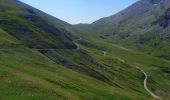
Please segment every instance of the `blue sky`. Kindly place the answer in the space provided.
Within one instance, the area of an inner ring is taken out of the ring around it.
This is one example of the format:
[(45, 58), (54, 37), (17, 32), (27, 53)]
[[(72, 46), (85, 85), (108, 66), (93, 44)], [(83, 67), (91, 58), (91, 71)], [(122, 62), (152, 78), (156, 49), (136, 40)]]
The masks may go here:
[(85, 23), (91, 23), (101, 18), (109, 16), (114, 14), (127, 7), (137, 1), (138, 0), (19, 0), (26, 3), (43, 11), (60, 19), (72, 24)]

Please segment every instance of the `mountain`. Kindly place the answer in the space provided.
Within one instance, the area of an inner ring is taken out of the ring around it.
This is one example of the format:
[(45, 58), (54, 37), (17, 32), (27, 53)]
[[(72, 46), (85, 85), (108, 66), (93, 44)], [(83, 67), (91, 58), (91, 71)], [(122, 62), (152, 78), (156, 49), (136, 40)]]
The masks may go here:
[[(137, 64), (137, 66), (141, 66), (151, 74), (150, 79), (155, 81), (154, 85), (161, 86), (161, 79), (164, 79), (165, 84), (167, 84), (167, 88), (169, 86), (167, 83), (169, 79), (165, 78), (168, 74), (169, 77), (169, 66), (160, 64), (162, 62), (151, 59), (148, 59), (148, 57), (153, 57), (160, 60), (164, 61), (169, 62), (170, 58), (170, 53), (169, 28), (170, 30), (169, 21), (169, 12), (170, 4), (169, 0), (139, 0), (137, 2), (120, 12), (111, 16), (97, 20), (91, 24), (78, 24), (73, 27), (80, 33), (77, 35), (82, 36), (83, 40), (78, 42), (80, 45), (90, 52), (97, 58), (108, 66), (113, 66), (113, 57), (114, 58), (124, 63), (132, 65)], [(104, 52), (107, 57), (105, 59), (99, 57), (97, 52)], [(159, 90), (153, 90), (157, 87), (151, 89), (158, 93)], [(164, 92), (160, 93), (160, 94), (168, 93), (168, 90), (166, 93)], [(120, 71), (121, 75), (125, 72)], [(120, 86), (121, 82), (118, 82)], [(108, 56), (112, 57), (110, 59)], [(160, 79), (155, 79), (159, 77)], [(135, 81), (133, 78), (133, 82)], [(129, 82), (126, 83), (129, 84)]]
[[(78, 72), (80, 72), (93, 77), (97, 79), (105, 82), (111, 85), (115, 85), (108, 77), (107, 75), (111, 75), (112, 73), (107, 70), (106, 66), (103, 65), (99, 63), (89, 55), (86, 51), (79, 49), (78, 48), (71, 38), (69, 33), (66, 28), (66, 27), (70, 25), (65, 22), (55, 18), (40, 11), (19, 1), (15, 0), (2, 0), (0, 5), (2, 10), (0, 16), (0, 28), (13, 37), (20, 41), (18, 47), (22, 47), (22, 46), (37, 50), (41, 53), (46, 56), (50, 59), (61, 65)], [(9, 46), (8, 48), (12, 48), (14, 47)], [(52, 20), (56, 20), (53, 22), (52, 24)], [(103, 73), (100, 72), (105, 72)]]
[(141, 0), (139, 1), (122, 11), (114, 15), (105, 18), (99, 19), (101, 20), (96, 21), (89, 25), (75, 25), (76, 29), (82, 33), (87, 34), (91, 34), (96, 37), (107, 41), (110, 40), (111, 43), (116, 43), (138, 50), (143, 51), (151, 55), (152, 55), (166, 59), (170, 59), (169, 36), (170, 36), (169, 29), (169, 12), (170, 4), (168, 0)]
[[(156, 57), (146, 52), (150, 51), (149, 47), (144, 49), (147, 51), (139, 50), (143, 45), (136, 46), (132, 41), (134, 41), (133, 36), (139, 36), (141, 34), (148, 38), (148, 37), (157, 38), (156, 34), (142, 33), (150, 29), (156, 29), (156, 33), (164, 30), (165, 34), (168, 34), (169, 9), (168, 11), (169, 3), (167, 0), (163, 1), (155, 0), (148, 1), (144, 0), (138, 2), (132, 5), (132, 6), (117, 14), (110, 17), (104, 18), (91, 24), (92, 25), (86, 24), (78, 25), (74, 26), (70, 24), (45, 13), (24, 3), (17, 0), (0, 0), (0, 77), (0, 99), (5, 100), (69, 100), (145, 100), (154, 100), (155, 98), (149, 93), (144, 85), (144, 81), (147, 79), (146, 85), (151, 92), (157, 96), (165, 100), (169, 100), (170, 88), (170, 82), (169, 78), (170, 72), (170, 61), (166, 60), (164, 56), (160, 57)], [(150, 12), (155, 10), (153, 9), (157, 9), (157, 11), (161, 17), (158, 17), (159, 20), (149, 20), (151, 18)], [(137, 20), (141, 20), (139, 25), (144, 26), (144, 24), (148, 25), (148, 29), (142, 28), (139, 33), (135, 33), (140, 30), (136, 26)], [(120, 36), (127, 34), (124, 32), (134, 32), (125, 39)], [(135, 11), (134, 15), (133, 16), (131, 11)], [(168, 57), (167, 52), (163, 52)], [(136, 29), (131, 30), (134, 26)], [(160, 41), (166, 40), (167, 37)], [(161, 7), (161, 5), (167, 5), (166, 6)], [(153, 26), (150, 26), (151, 21)], [(157, 49), (160, 51), (164, 49)], [(123, 15), (119, 13), (125, 13)]]
[[(0, 81), (0, 87), (3, 93), (0, 97), (2, 99), (12, 100), (25, 99), (55, 99), (68, 99), (77, 100), (81, 98), (87, 99), (92, 98), (100, 99), (113, 98), (109, 91), (111, 86), (111, 90), (116, 89), (117, 91), (123, 91), (120, 89), (116, 87), (118, 87), (117, 83), (113, 82), (110, 78), (113, 73), (107, 69), (109, 68), (102, 64), (95, 59), (84, 50), (79, 48), (75, 42), (79, 39), (71, 35), (72, 30), (71, 25), (65, 22), (51, 16), (43, 12), (21, 2), (17, 0), (0, 0), (0, 48), (1, 62)], [(124, 98), (124, 96), (119, 96), (115, 98)], [(116, 96), (122, 93), (118, 92)], [(103, 92), (107, 88), (107, 92)], [(75, 38), (75, 40), (71, 39)], [(80, 82), (76, 81), (79, 80)], [(98, 95), (101, 94), (101, 96)]]
[[(76, 48), (76, 46), (72, 43), (70, 38), (67, 35), (61, 28), (57, 28), (53, 25), (48, 22), (32, 11), (25, 8), (21, 8), (21, 6), (17, 6), (15, 1), (5, 0), (1, 0), (1, 14), (0, 16), (1, 20), (0, 24), (2, 29), (10, 34), (15, 37), (22, 41), (22, 44), (29, 46), (27, 47), (38, 48)], [(49, 34), (46, 34), (47, 33)]]

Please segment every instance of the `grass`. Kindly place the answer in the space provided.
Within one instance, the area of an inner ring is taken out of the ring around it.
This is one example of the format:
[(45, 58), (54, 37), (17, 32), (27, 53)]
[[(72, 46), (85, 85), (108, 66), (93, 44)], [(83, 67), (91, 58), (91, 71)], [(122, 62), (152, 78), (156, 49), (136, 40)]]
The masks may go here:
[(1, 36), (0, 40), (0, 44), (5, 44), (3, 45), (8, 44), (18, 44), (20, 42), (18, 40), (10, 35), (6, 32), (4, 30), (0, 29), (0, 38)]
[[(161, 71), (155, 68), (158, 67), (146, 67), (153, 64), (155, 60), (159, 65), (157, 66), (164, 66), (169, 64), (169, 62), (158, 58), (147, 55), (141, 53), (123, 50), (110, 44), (104, 42), (102, 43), (107, 44), (102, 46), (111, 47), (107, 52), (106, 57), (103, 57), (101, 50), (80, 45), (80, 47), (86, 49), (88, 52), (88, 54), (95, 58), (97, 61), (107, 66), (108, 66), (109, 70), (115, 75), (111, 76), (108, 76), (113, 82), (119, 84), (121, 87), (114, 87), (107, 84), (103, 82), (91, 77), (71, 70), (64, 67), (52, 61), (48, 58), (35, 50), (33, 50), (26, 48), (19, 48), (13, 51), (0, 51), (0, 69), (1, 67), (0, 74), (0, 94), (1, 92), (0, 98), (4, 100), (35, 100), (39, 99), (50, 100), (54, 100), (58, 99), (60, 100), (64, 99), (77, 100), (95, 100), (93, 99), (100, 100), (136, 100), (134, 99), (143, 100), (152, 100), (152, 97), (144, 90), (143, 85), (143, 75), (139, 71), (134, 68), (134, 63), (138, 63), (151, 77), (149, 77), (149, 87), (154, 91), (160, 89), (164, 94), (164, 92), (168, 93), (170, 91), (165, 88), (169, 85), (164, 73), (160, 72), (160, 74), (156, 75), (156, 71)], [(156, 83), (160, 81), (166, 82), (166, 86), (162, 84)], [(101, 43), (99, 43), (92, 42), (97, 45)], [(76, 59), (79, 54), (74, 56)], [(123, 63), (121, 59), (126, 60)], [(69, 60), (73, 57), (70, 55)], [(141, 61), (142, 59), (145, 60), (147, 61)]]
[[(144, 90), (143, 85), (143, 75), (139, 70), (135, 69), (135, 66), (139, 66), (142, 69), (146, 71), (146, 72), (149, 76), (148, 87), (155, 93), (164, 97), (164, 99), (169, 98), (169, 95), (170, 91), (168, 87), (170, 87), (169, 73), (164, 73), (166, 72), (162, 71), (163, 68), (170, 69), (170, 61), (155, 57), (152, 56), (138, 51), (129, 49), (125, 49), (120, 46), (114, 45), (107, 42), (102, 42), (101, 40), (87, 38), (85, 36), (84, 39), (88, 40), (88, 42), (97, 46), (91, 47), (84, 45), (80, 45), (80, 46), (88, 51), (90, 55), (91, 55), (95, 58), (100, 62), (110, 67), (114, 74), (115, 72), (114, 78), (112, 78), (113, 81), (119, 84), (124, 89), (131, 92), (132, 93), (146, 95), (144, 96), (149, 97), (149, 94)], [(102, 52), (103, 50), (107, 52), (106, 55), (106, 57), (104, 57)], [(95, 47), (99, 47), (104, 49), (95, 48)]]
[(96, 99), (98, 100), (119, 99), (123, 100), (124, 99), (132, 99), (133, 95), (130, 96), (129, 93), (118, 88), (115, 88), (105, 83), (90, 77), (73, 71), (61, 66), (62, 65), (58, 65), (43, 55), (34, 50), (27, 49), (23, 48), (18, 49), (20, 50), (10, 51), (1, 51), (0, 53), (0, 57), (1, 61), (0, 62), (1, 66), (0, 67), (1, 68), (0, 73), (0, 94), (1, 92), (0, 98), (4, 100), (35, 100), (39, 99), (46, 100), (54, 100), (58, 99), (60, 100), (64, 99), (77, 100), (83, 99), (81, 100), (92, 100)]
[[(30, 9), (22, 7), (22, 4), (18, 5), (20, 4), (13, 3), (17, 1), (9, 0), (3, 1), (5, 0), (1, 1), (0, 8), (0, 28), (7, 32), (9, 34), (16, 38), (22, 42), (22, 44), (26, 45), (30, 47), (39, 48), (43, 48), (47, 47), (52, 48), (76, 48), (76, 47), (72, 42), (68, 36), (65, 34), (68, 33), (68, 32), (62, 29), (60, 25), (60, 27), (56, 26), (52, 23), (50, 23), (47, 19), (49, 18), (45, 18), (40, 14), (43, 12), (37, 13), (36, 14), (34, 11), (35, 9), (30, 11), (31, 7)], [(54, 18), (52, 16), (48, 16), (46, 17), (52, 18)], [(33, 14), (30, 12), (34, 12)]]
[[(121, 100), (153, 100), (149, 93), (144, 89), (143, 85), (144, 75), (134, 67), (138, 66), (142, 69), (149, 75), (148, 86), (154, 93), (168, 100), (170, 92), (170, 74), (168, 71), (170, 68), (170, 61), (156, 57), (134, 50), (123, 47), (119, 45), (114, 45), (108, 40), (93, 38), (99, 35), (96, 34), (77, 35), (83, 38), (79, 43), (80, 49), (69, 49), (70, 46), (75, 47), (71, 41), (65, 34), (66, 32), (59, 28), (57, 28), (37, 15), (33, 15), (36, 13), (31, 13), (22, 8), (14, 4), (9, 0), (1, 0), (2, 4), (0, 2), (0, 9), (2, 9), (0, 13), (0, 42), (5, 46), (12, 43), (20, 43), (20, 41), (28, 46), (46, 48), (46, 46), (64, 48), (68, 45), (67, 49), (47, 51), (47, 52), (43, 54), (36, 50), (24, 47), (19, 47), (14, 50), (0, 51), (0, 99), (5, 100), (57, 100)], [(143, 49), (147, 49), (153, 42), (152, 39), (159, 40), (152, 31), (141, 36), (141, 40), (146, 39), (152, 42), (144, 45)], [(130, 28), (126, 27), (127, 21), (126, 24), (121, 25), (126, 28), (122, 30), (120, 29), (121, 33), (126, 33), (135, 27)], [(153, 16), (152, 15), (146, 19), (141, 20), (142, 22), (151, 20)], [(121, 39), (127, 34), (121, 34)], [(106, 51), (106, 56), (103, 55), (103, 51)], [(134, 41), (127, 40), (127, 42), (132, 42)], [(130, 23), (135, 26), (136, 24)], [(9, 8), (7, 10), (3, 8)], [(107, 37), (107, 34), (103, 34)], [(111, 39), (115, 37), (110, 37)], [(36, 19), (36, 21), (32, 20)]]

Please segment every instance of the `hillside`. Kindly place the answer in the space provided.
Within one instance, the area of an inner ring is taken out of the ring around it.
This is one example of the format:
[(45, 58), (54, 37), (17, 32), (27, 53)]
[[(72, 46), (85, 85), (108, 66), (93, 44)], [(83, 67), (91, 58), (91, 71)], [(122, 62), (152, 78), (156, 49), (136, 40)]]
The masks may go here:
[[(82, 100), (152, 100), (156, 99), (144, 88), (144, 80), (146, 79), (146, 75), (141, 71), (144, 71), (148, 76), (147, 84), (148, 88), (151, 92), (164, 100), (169, 100), (170, 88), (170, 61), (162, 58), (153, 56), (145, 52), (140, 52), (144, 50), (136, 50), (137, 49), (142, 48), (143, 44), (139, 47), (131, 42), (135, 40), (129, 38), (138, 35), (135, 24), (129, 25), (131, 21), (136, 22), (136, 20), (147, 20), (147, 25), (150, 25), (150, 21), (145, 16), (150, 13), (150, 9), (154, 7), (155, 3), (161, 5), (167, 5), (166, 8), (158, 9), (159, 15), (166, 16), (159, 20), (161, 24), (154, 20), (154, 25), (146, 29), (142, 29), (141, 34), (148, 37), (149, 32), (146, 36), (144, 30), (148, 31), (150, 28), (162, 30), (167, 34), (168, 34), (169, 25), (167, 24), (169, 13), (167, 9), (170, 3), (166, 0), (161, 2), (158, 0), (150, 2), (144, 0), (138, 2), (121, 12), (120, 13), (125, 13), (119, 17), (119, 13), (108, 18), (105, 18), (91, 24), (73, 26), (70, 24), (45, 13), (39, 10), (17, 0), (0, 0), (0, 77), (0, 99), (5, 100)], [(129, 31), (136, 31), (130, 36), (124, 39), (119, 35)], [(133, 16), (129, 13), (134, 9), (137, 10), (136, 17), (129, 19)], [(145, 5), (144, 9), (135, 9), (143, 5)], [(128, 48), (121, 46), (122, 44), (128, 47), (129, 43), (132, 46)], [(158, 53), (168, 56), (167, 52)], [(144, 49), (148, 52), (154, 48)], [(109, 35), (113, 32), (115, 32), (114, 36)], [(125, 30), (128, 22), (128, 28), (129, 30)], [(155, 35), (151, 34), (154, 38), (158, 38)], [(108, 21), (104, 26), (103, 22)], [(167, 40), (167, 37), (160, 41)], [(134, 26), (136, 30), (131, 30)], [(109, 29), (102, 29), (107, 27)], [(119, 24), (121, 20), (122, 24)], [(163, 49), (157, 49), (160, 51)], [(127, 20), (127, 22), (122, 20)], [(162, 35), (165, 36), (169, 35)]]
[(0, 38), (1, 36), (0, 41), (1, 45), (15, 44), (19, 44), (19, 41), (15, 38), (11, 36), (11, 35), (4, 31), (5, 30), (0, 29)]
[(84, 25), (77, 25), (75, 26), (77, 30), (84, 34), (93, 36), (102, 40), (111, 42), (112, 43), (120, 44), (130, 48), (145, 52), (151, 55), (152, 55), (166, 59), (170, 59), (169, 36), (169, 14), (170, 2), (167, 0), (140, 0), (126, 9), (114, 15), (104, 18), (101, 19), (89, 25), (88, 24)]
[[(76, 48), (76, 47), (71, 41), (71, 40), (61, 28), (57, 28), (53, 25), (48, 22), (32, 11), (32, 12), (29, 10), (25, 8), (21, 8), (21, 6), (17, 6), (15, 2), (17, 1), (5, 0), (1, 0), (0, 7), (1, 7), (0, 16), (0, 25), (2, 29), (10, 34), (16, 38), (20, 40), (26, 45), (33, 48)], [(49, 34), (46, 34), (47, 33)]]
[[(51, 21), (49, 21), (50, 15), (44, 14), (49, 17), (47, 18), (41, 15), (44, 13), (40, 11), (39, 10), (37, 14), (37, 9), (29, 7), (29, 11), (27, 6), (23, 6), (24, 4), (16, 0), (2, 0), (1, 3), (1, 9), (3, 9), (0, 15), (0, 28), (1, 28), (9, 34), (20, 41), (21, 45), (17, 47), (22, 47), (22, 46), (37, 50), (55, 62), (75, 71), (83, 73), (105, 82), (111, 85), (115, 84), (108, 78), (107, 74), (109, 75), (112, 73), (108, 73), (106, 66), (103, 65), (99, 63), (89, 55), (88, 55), (86, 51), (79, 49), (78, 48), (71, 38), (68, 31), (65, 30), (65, 27), (57, 27), (55, 24), (57, 23), (51, 23)], [(63, 22), (63, 26), (65, 24), (64, 20)], [(9, 49), (13, 48), (14, 47), (9, 47)], [(55, 20), (58, 21), (58, 19)], [(62, 23), (62, 21), (59, 22)], [(105, 73), (100, 73), (103, 72)]]

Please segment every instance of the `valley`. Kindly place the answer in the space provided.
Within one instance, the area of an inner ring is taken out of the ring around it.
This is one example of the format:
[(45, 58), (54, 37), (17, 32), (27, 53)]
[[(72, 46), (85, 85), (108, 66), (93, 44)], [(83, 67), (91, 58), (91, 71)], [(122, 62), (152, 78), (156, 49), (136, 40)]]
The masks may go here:
[(112, 16), (100, 19), (91, 24), (84, 24), (72, 25), (45, 13), (22, 2), (17, 0), (0, 0), (0, 100), (154, 100), (158, 99), (165, 100), (170, 100), (170, 54), (169, 31), (170, 27), (168, 22), (170, 17), (168, 8), (170, 7), (170, 2), (167, 0), (141, 0), (122, 11)]

